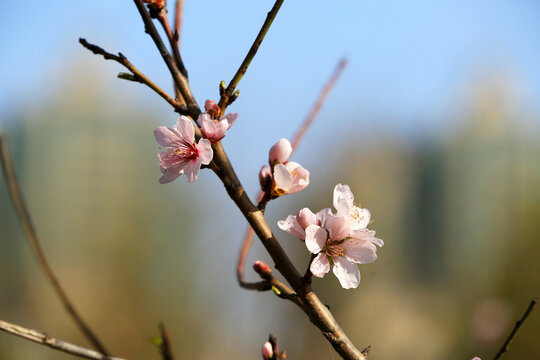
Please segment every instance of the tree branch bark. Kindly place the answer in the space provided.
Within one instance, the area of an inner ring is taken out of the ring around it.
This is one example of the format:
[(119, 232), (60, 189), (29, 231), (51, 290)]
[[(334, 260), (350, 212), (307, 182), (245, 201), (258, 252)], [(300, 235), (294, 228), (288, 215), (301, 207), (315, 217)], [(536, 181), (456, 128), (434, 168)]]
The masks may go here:
[(101, 360), (124, 360), (116, 357), (111, 357), (98, 352), (75, 345), (61, 340), (58, 340), (40, 332), (26, 328), (0, 320), (0, 330), (51, 348), (56, 350), (86, 359)]

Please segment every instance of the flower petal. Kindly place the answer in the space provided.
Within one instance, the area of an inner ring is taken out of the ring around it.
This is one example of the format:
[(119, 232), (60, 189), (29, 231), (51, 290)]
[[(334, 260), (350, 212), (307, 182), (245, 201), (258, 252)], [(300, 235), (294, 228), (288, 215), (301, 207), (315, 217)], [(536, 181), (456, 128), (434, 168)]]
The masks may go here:
[(330, 263), (326, 254), (322, 253), (319, 253), (313, 260), (310, 266), (310, 270), (313, 275), (322, 278), (325, 274), (329, 272), (330, 268)]
[(328, 215), (332, 215), (332, 212), (330, 208), (325, 208), (317, 212), (317, 225), (319, 225), (324, 224), (325, 220)]
[(277, 164), (274, 168), (274, 179), (276, 186), (277, 189), (281, 189), (285, 192), (289, 192), (288, 191), (291, 186), (292, 182), (292, 176), (291, 174), (285, 165), (281, 164)]
[(168, 127), (162, 126), (158, 126), (154, 131), (154, 135), (157, 142), (162, 146), (167, 147), (172, 147), (176, 145), (174, 144), (177, 144), (179, 140), (175, 133), (170, 129)]
[(333, 205), (336, 210), (338, 214), (345, 216), (349, 215), (350, 210), (354, 204), (354, 196), (348, 185), (337, 184), (334, 189), (333, 201)]
[(318, 254), (324, 247), (326, 243), (327, 238), (327, 234), (328, 234), (326, 230), (316, 225), (311, 225), (304, 230), (306, 235), (305, 239), (306, 245), (308, 249), (311, 253)]
[(376, 250), (377, 249), (375, 245), (369, 241), (350, 238), (345, 241), (341, 246), (344, 250), (346, 258), (351, 261), (355, 263), (364, 264), (371, 263), (377, 259)]
[(225, 121), (226, 119), (227, 125), (228, 125), (227, 130), (234, 124), (238, 116), (238, 114), (236, 113), (228, 113), (224, 118)]
[(304, 228), (302, 228), (299, 224), (297, 220), (297, 217), (293, 215), (289, 215), (285, 220), (281, 220), (277, 223), (279, 228), (288, 233), (301, 240), (305, 240), (305, 233)]
[(190, 142), (193, 143), (195, 140), (195, 132), (193, 123), (190, 119), (183, 115), (178, 118), (176, 126), (176, 130)]
[(369, 210), (364, 208), (361, 208), (357, 206), (353, 205), (350, 210), (349, 216), (350, 224), (351, 229), (354, 230), (366, 228), (369, 223), (371, 219), (371, 214)]
[(196, 158), (196, 159), (189, 161), (184, 169), (184, 172), (187, 178), (187, 181), (191, 183), (192, 182), (193, 182), (197, 179), (200, 169), (201, 164), (201, 160), (200, 158)]
[(196, 145), (199, 152), (199, 155), (200, 163), (207, 165), (212, 161), (213, 155), (213, 151), (211, 146), (211, 142), (207, 139), (200, 139), (198, 144)]
[(359, 285), (360, 279), (360, 273), (356, 264), (351, 262), (343, 257), (337, 257), (332, 259), (334, 260), (333, 272), (339, 280), (342, 287), (346, 289), (355, 288)]
[(292, 183), (288, 191), (289, 194), (293, 194), (302, 190), (309, 185), (309, 175), (310, 175), (309, 171), (304, 168), (299, 164), (295, 162), (290, 161), (285, 165), (289, 171), (292, 177)]
[(335, 241), (339, 241), (344, 239), (349, 236), (350, 230), (346, 223), (344, 216), (330, 214), (325, 217), (325, 220), (322, 226), (329, 231), (330, 239)]
[(171, 182), (180, 176), (183, 172), (183, 170), (187, 164), (188, 163), (182, 162), (167, 168), (163, 168), (161, 169), (163, 174), (160, 178), (159, 181), (161, 184), (165, 184)]
[(352, 231), (351, 236), (355, 238), (368, 241), (381, 247), (385, 244), (384, 243), (383, 240), (375, 237), (375, 231), (364, 228), (361, 229)]
[(317, 216), (308, 208), (306, 207), (302, 209), (297, 213), (296, 218), (297, 222), (302, 229), (304, 229), (311, 225), (318, 225), (317, 222)]

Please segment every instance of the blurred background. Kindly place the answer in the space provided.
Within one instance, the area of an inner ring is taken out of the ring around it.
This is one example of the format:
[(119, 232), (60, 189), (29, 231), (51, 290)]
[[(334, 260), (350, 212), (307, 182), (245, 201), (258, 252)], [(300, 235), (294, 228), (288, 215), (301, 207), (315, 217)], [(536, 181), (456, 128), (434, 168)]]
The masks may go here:
[[(254, 196), (258, 189), (257, 175), (273, 142), (293, 135), (340, 57), (346, 56), (350, 63), (294, 158), (311, 171), (311, 184), (305, 191), (270, 202), (267, 213), (271, 227), (302, 272), (310, 256), (302, 243), (277, 228), (276, 222), (306, 206), (315, 211), (332, 205), (332, 189), (336, 183), (350, 184), (358, 203), (372, 211), (375, 221), (371, 226), (385, 242), (375, 263), (361, 266), (362, 280), (357, 290), (343, 290), (332, 273), (313, 285), (357, 347), (373, 346), (370, 358), (458, 359), (491, 358), (531, 299), (540, 294), (540, 41), (540, 3), (536, 1), (340, 1), (286, 1), (240, 86), (240, 98), (229, 108), (240, 116), (223, 143), (246, 189)], [(50, 263), (81, 313), (114, 354), (131, 359), (160, 359), (152, 340), (160, 321), (166, 323), (177, 359), (257, 359), (269, 332), (276, 334), (291, 359), (338, 359), (326, 341), (295, 306), (268, 293), (247, 292), (236, 285), (235, 263), (246, 225), (216, 177), (210, 171), (202, 171), (198, 181), (190, 185), (182, 178), (168, 185), (159, 185), (158, 148), (151, 131), (158, 125), (172, 125), (177, 117), (163, 100), (142, 85), (116, 79), (116, 73), (125, 71), (120, 65), (91, 54), (77, 43), (79, 36), (112, 52), (121, 52), (144, 73), (172, 94), (169, 76), (131, 1), (4, 1), (0, 15), (0, 131), (6, 135), (35, 225)], [(218, 98), (218, 83), (231, 79), (274, 2), (268, 1), (185, 1), (181, 45), (193, 91), (199, 103)], [(0, 318), (81, 345), (88, 345), (65, 312), (39, 268), (20, 228), (3, 177), (0, 181)], [(71, 357), (3, 333), (0, 337), (0, 359), (67, 359)], [(532, 313), (505, 359), (539, 359), (540, 314)], [(269, 259), (256, 241), (248, 261)], [(248, 266), (248, 279), (257, 279)]]

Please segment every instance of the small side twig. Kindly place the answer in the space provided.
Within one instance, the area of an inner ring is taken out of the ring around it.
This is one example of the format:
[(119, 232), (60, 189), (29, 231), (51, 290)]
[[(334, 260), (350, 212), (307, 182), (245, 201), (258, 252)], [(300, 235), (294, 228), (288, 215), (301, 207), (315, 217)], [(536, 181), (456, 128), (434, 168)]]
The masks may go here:
[(315, 102), (309, 112), (304, 121), (296, 133), (293, 137), (291, 144), (293, 149), (291, 155), (297, 148), (300, 142), (315, 119), (320, 111), (326, 99), (333, 88), (339, 79), (344, 70), (349, 62), (344, 58), (342, 58), (337, 65), (333, 73), (324, 86), (320, 92)]
[(101, 360), (124, 360), (116, 357), (111, 357), (101, 353), (85, 348), (60, 340), (58, 340), (40, 332), (26, 328), (0, 320), (0, 330), (51, 348), (56, 350), (86, 359)]
[(537, 298), (533, 298), (528, 307), (523, 315), (516, 323), (512, 331), (500, 349), (494, 357), (493, 360), (496, 360), (502, 357), (505, 352), (507, 352), (513, 340), (526, 319), (535, 308), (537, 302)]
[(175, 8), (174, 35), (178, 48), (180, 47), (181, 29), (182, 20), (183, 0), (177, 0)]
[(80, 44), (93, 53), (102, 56), (107, 60), (113, 60), (119, 63), (128, 69), (133, 76), (131, 77), (123, 76), (119, 75), (119, 77), (128, 80), (135, 81), (148, 86), (164, 99), (176, 110), (180, 112), (181, 110), (180, 103), (175, 100), (170, 96), (167, 93), (154, 83), (141, 72), (121, 53), (115, 55), (106, 51), (102, 48), (96, 45), (89, 43), (83, 38), (79, 38)]
[(157, 17), (163, 28), (166, 34), (170, 44), (176, 64), (178, 68), (184, 77), (188, 78), (188, 74), (180, 54), (178, 43), (172, 30), (170, 26), (165, 8), (163, 8), (159, 13)]
[(257, 51), (276, 16), (284, 0), (277, 0), (271, 10), (268, 12), (267, 17), (253, 43), (240, 66), (227, 87), (223, 92), (220, 99), (219, 104), (223, 115), (229, 103), (230, 96), (232, 96), (239, 82), (247, 70)]
[(160, 337), (161, 339), (160, 350), (162, 357), (163, 360), (172, 360), (174, 359), (171, 348), (168, 336), (168, 333), (165, 327), (161, 322), (159, 325)]
[(302, 279), (302, 282), (307, 283), (311, 283), (312, 277), (313, 275), (310, 269), (311, 265), (313, 261), (317, 255), (315, 254), (311, 254), (311, 256), (305, 273)]
[(249, 282), (245, 279), (244, 270), (246, 258), (251, 245), (254, 232), (252, 228), (248, 227), (240, 253), (237, 268), (237, 279), (240, 286), (241, 287), (248, 290), (265, 291), (273, 290), (277, 296), (291, 301), (303, 309), (303, 305), (296, 293), (283, 283), (273, 277), (271, 274), (266, 276), (263, 281), (255, 282)]
[(94, 347), (95, 349), (108, 356), (108, 352), (97, 336), (84, 321), (77, 311), (65, 292), (47, 260), (42, 248), (23, 197), (21, 188), (15, 173), (15, 170), (4, 137), (0, 135), (0, 162), (3, 170), (10, 195), (20, 222), (33, 251), (43, 271), (66, 310), (81, 331)]
[(192, 93), (187, 79), (181, 72), (177, 66), (175, 61), (170, 54), (154, 24), (148, 11), (141, 0), (133, 0), (145, 25), (145, 30), (150, 36), (154, 42), (167, 66), (176, 85), (180, 91), (187, 105), (187, 114), (196, 120), (200, 113), (200, 109)]

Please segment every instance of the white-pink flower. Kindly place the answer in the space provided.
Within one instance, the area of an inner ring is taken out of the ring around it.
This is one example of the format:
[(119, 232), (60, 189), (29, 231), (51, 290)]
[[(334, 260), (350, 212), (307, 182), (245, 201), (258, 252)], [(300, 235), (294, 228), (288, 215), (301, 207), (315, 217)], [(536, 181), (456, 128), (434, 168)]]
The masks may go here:
[(316, 255), (310, 266), (311, 273), (318, 277), (323, 277), (333, 264), (333, 271), (342, 286), (347, 289), (357, 287), (360, 281), (360, 275), (357, 264), (366, 264), (376, 260), (376, 245), (383, 246), (383, 241), (375, 237), (375, 232), (366, 228), (370, 220), (369, 210), (360, 208), (354, 204), (354, 197), (348, 185), (338, 184), (334, 189), (334, 203), (337, 213), (333, 214), (331, 210), (327, 208), (322, 210), (315, 214), (307, 208), (300, 210), (296, 216), (290, 215), (284, 220), (278, 221), (278, 226), (283, 230), (304, 241), (309, 251)]
[(235, 113), (230, 113), (223, 117), (220, 117), (220, 108), (213, 100), (206, 100), (205, 107), (206, 112), (200, 114), (197, 120), (198, 123), (201, 128), (202, 135), (207, 139), (209, 139), (212, 144), (220, 140), (224, 137), (227, 130), (233, 125), (239, 115)]
[(313, 225), (321, 225), (321, 218), (331, 209), (326, 209), (319, 211), (316, 215), (307, 207), (302, 209), (295, 215), (290, 215), (284, 220), (278, 221), (278, 227), (284, 231), (303, 241), (305, 240), (305, 230), (308, 226)]
[(354, 196), (348, 185), (337, 184), (334, 189), (333, 196), (333, 205), (337, 212), (337, 214), (342, 216), (345, 218), (346, 224), (352, 232), (356, 233), (359, 237), (368, 236), (373, 236), (372, 242), (380, 246), (384, 245), (383, 241), (374, 237), (375, 232), (367, 229), (367, 225), (369, 225), (371, 218), (371, 214), (369, 210), (358, 206), (354, 204)]
[(163, 174), (159, 180), (162, 184), (171, 182), (184, 173), (189, 183), (197, 179), (201, 164), (208, 165), (211, 161), (213, 156), (213, 152), (210, 141), (206, 139), (200, 139), (198, 143), (195, 143), (195, 133), (194, 126), (191, 120), (184, 116), (180, 116), (175, 125), (171, 128), (160, 126), (154, 130), (154, 135), (157, 142), (166, 149), (158, 155), (161, 171)]
[(291, 161), (284, 164), (278, 164), (274, 166), (273, 177), (274, 181), (272, 191), (272, 196), (281, 196), (287, 194), (292, 194), (303, 190), (309, 183), (309, 171), (304, 168), (299, 164)]

